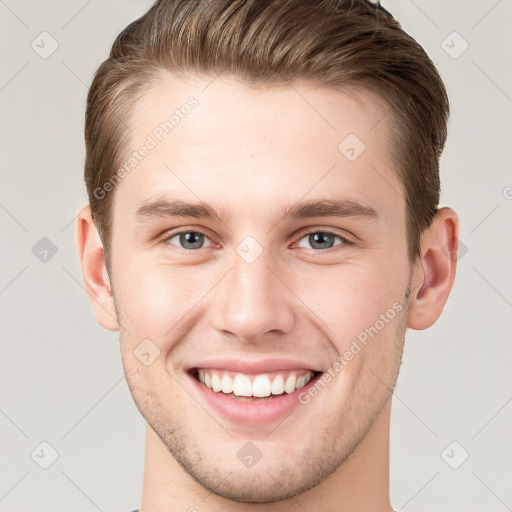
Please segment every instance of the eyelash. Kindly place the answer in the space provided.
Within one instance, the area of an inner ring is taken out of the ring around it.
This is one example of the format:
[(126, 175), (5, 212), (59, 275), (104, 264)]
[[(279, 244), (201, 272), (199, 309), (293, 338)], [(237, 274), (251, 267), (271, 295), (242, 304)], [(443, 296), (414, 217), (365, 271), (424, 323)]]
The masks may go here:
[[(348, 238), (328, 229), (315, 229), (317, 230), (303, 231), (299, 232), (300, 238), (297, 240), (299, 241), (309, 235), (319, 233), (330, 235), (340, 239), (341, 243), (330, 248), (326, 249), (315, 249), (311, 248), (310, 250), (317, 253), (322, 253), (331, 252), (341, 247), (348, 245), (354, 245)], [(199, 229), (186, 229), (167, 233), (160, 242), (166, 246), (173, 246), (176, 250), (189, 253), (197, 252), (203, 249), (207, 249), (209, 247), (203, 247), (196, 249), (186, 249), (169, 243), (169, 240), (179, 235), (187, 233), (194, 233), (203, 235), (211, 241), (207, 234)]]

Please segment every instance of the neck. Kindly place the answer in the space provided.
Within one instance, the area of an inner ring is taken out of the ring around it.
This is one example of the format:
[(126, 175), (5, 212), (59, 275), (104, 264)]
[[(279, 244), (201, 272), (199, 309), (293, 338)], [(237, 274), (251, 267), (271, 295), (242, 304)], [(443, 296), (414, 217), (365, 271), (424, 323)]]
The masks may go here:
[(299, 503), (301, 510), (329, 512), (353, 512), (357, 511), (392, 512), (389, 497), (389, 439), (391, 404), (391, 398), (384, 407), (364, 439), (343, 464), (329, 477), (320, 484), (292, 498), (274, 503), (244, 503), (232, 501), (212, 493), (200, 485), (179, 465), (151, 427), (147, 424), (146, 435), (146, 445), (141, 512), (171, 512), (177, 510), (192, 512), (279, 512), (287, 510), (295, 503)]

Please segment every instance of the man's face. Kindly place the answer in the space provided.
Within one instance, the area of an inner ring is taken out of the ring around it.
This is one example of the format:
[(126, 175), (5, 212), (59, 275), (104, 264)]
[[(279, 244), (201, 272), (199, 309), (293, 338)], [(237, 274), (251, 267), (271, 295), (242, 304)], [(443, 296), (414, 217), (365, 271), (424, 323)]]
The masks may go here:
[[(141, 413), (182, 467), (203, 486), (230, 499), (260, 502), (285, 498), (318, 484), (336, 469), (360, 443), (390, 398), (400, 365), (407, 314), (407, 290), (412, 266), (408, 262), (403, 191), (397, 176), (386, 108), (373, 94), (360, 90), (350, 94), (300, 85), (253, 89), (221, 76), (214, 81), (166, 82), (152, 88), (133, 111), (130, 153), (152, 139), (158, 143), (116, 187), (113, 206), (112, 283), (120, 329), (122, 360), (131, 393)], [(219, 216), (175, 216), (164, 203), (209, 204)], [(198, 101), (167, 135), (155, 129), (192, 96)], [(340, 216), (298, 207), (320, 200), (341, 202)], [(265, 395), (274, 390), (272, 398), (236, 398), (230, 391), (233, 384), (237, 393)], [(311, 374), (314, 378), (301, 389), (305, 379), (292, 379)], [(215, 391), (198, 381), (199, 374)]]

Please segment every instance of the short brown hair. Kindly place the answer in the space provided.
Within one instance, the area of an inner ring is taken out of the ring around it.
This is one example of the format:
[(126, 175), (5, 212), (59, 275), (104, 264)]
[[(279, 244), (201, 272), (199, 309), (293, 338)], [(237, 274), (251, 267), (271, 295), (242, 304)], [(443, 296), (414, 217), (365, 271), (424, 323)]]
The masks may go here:
[(414, 261), (420, 253), (420, 235), (429, 226), (438, 208), (440, 191), (439, 160), (446, 139), (449, 104), (445, 87), (436, 68), (422, 47), (406, 33), (392, 16), (365, 0), (157, 0), (144, 15), (127, 26), (116, 38), (108, 58), (98, 68), (88, 94), (85, 125), (86, 158), (84, 175), (93, 218), (102, 240), (108, 268), (111, 233), (112, 193), (99, 198), (95, 191), (112, 178), (121, 163), (130, 136), (127, 121), (136, 101), (167, 71), (187, 76), (216, 76), (221, 73), (255, 85), (272, 85), (300, 79), (311, 84), (336, 88), (359, 86), (378, 94), (390, 110), (397, 170), (405, 192), (407, 237), (410, 261)]

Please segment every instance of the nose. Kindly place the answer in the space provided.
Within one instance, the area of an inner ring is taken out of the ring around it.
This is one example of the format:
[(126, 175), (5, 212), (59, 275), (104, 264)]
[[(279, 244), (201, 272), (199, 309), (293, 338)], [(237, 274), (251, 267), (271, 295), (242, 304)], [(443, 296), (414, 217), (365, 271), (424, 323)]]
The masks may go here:
[(213, 308), (213, 323), (215, 328), (223, 334), (232, 338), (245, 342), (255, 342), (259, 340), (270, 338), (265, 334), (271, 334), (275, 335), (289, 333), (293, 328), (294, 322), (293, 295), (284, 282), (284, 276), (280, 276), (275, 264), (268, 253), (264, 251), (255, 261), (249, 263), (237, 254), (234, 254), (232, 269), (222, 281), (221, 285), (217, 291)]

